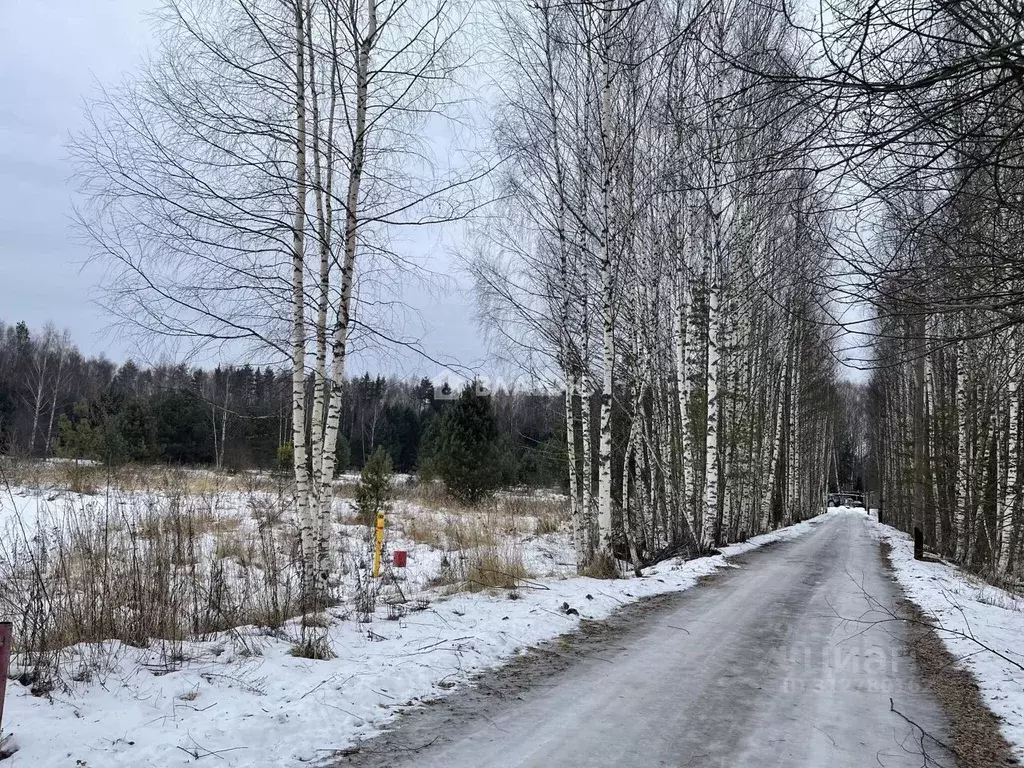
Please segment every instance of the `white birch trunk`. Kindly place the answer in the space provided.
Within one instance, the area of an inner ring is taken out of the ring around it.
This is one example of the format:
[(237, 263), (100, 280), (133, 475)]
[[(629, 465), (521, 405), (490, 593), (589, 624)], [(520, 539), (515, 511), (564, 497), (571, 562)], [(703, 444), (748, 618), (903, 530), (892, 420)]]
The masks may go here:
[(573, 539), (576, 555), (577, 570), (581, 570), (586, 566), (587, 550), (585, 544), (585, 524), (583, 518), (579, 493), (579, 481), (577, 467), (577, 437), (576, 433), (574, 400), (578, 389), (578, 380), (574, 378), (567, 382), (565, 397), (566, 443), (568, 462), (568, 482), (570, 517), (573, 527)]
[(295, 73), (296, 145), (296, 208), (293, 226), (292, 264), (292, 428), (297, 519), (299, 527), (303, 574), (303, 601), (306, 607), (314, 606), (318, 600), (315, 583), (316, 553), (316, 533), (309, 501), (309, 477), (307, 465), (306, 429), (305, 364), (306, 339), (305, 326), (304, 262), (307, 188), (306, 177), (306, 146), (307, 142), (305, 92), (304, 31), (302, 3), (295, 3), (295, 36), (296, 50)]
[[(635, 479), (646, 475), (642, 455), (644, 451), (637, 451), (637, 437), (640, 427), (640, 414), (634, 409), (634, 417), (631, 424), (625, 451), (625, 462), (623, 474), (622, 503), (623, 533), (635, 571), (640, 576), (640, 561), (636, 543), (638, 536), (638, 522), (643, 510), (636, 509), (635, 499), (644, 488), (634, 491)], [(632, 462), (634, 471), (629, 470)], [(642, 399), (642, 386), (640, 396)]]
[(957, 425), (957, 469), (954, 517), (956, 533), (956, 551), (957, 559), (962, 562), (966, 556), (968, 536), (966, 514), (965, 514), (968, 502), (968, 456), (969, 451), (967, 423), (965, 342), (959, 342), (957, 346), (956, 365), (956, 403)]
[(688, 294), (690, 300), (686, 320), (686, 376), (683, 382), (683, 404), (686, 414), (686, 420), (683, 426), (683, 460), (684, 470), (688, 467), (690, 482), (687, 490), (688, 496), (685, 501), (685, 512), (688, 516), (691, 529), (695, 532), (700, 528), (700, 519), (697, 511), (698, 499), (703, 497), (703, 484), (704, 476), (696, 473), (696, 451), (698, 447), (693, 421), (690, 417), (689, 407), (692, 399), (693, 385), (693, 377), (698, 368), (698, 356), (699, 350), (696, 312), (693, 311), (692, 301), (693, 297), (692, 292)]
[(33, 415), (29, 446), (29, 455), (33, 456), (38, 430), (39, 420), (42, 409), (46, 379), (46, 373), (48, 366), (49, 350), (48, 343), (37, 351), (37, 361), (36, 366), (37, 378), (33, 403)]
[[(659, 435), (659, 442), (660, 458), (662, 469), (661, 477), (662, 481), (662, 503), (665, 508), (665, 517), (671, 519), (672, 528), (671, 533), (667, 534), (663, 542), (654, 542), (654, 546), (662, 543), (667, 544), (687, 535), (684, 526), (688, 525), (684, 510), (679, 508), (679, 499), (672, 494), (678, 492), (678, 477), (675, 473), (672, 461), (672, 444), (671, 440), (672, 426), (670, 396), (663, 401), (659, 397), (659, 402), (663, 402), (665, 412)], [(672, 505), (671, 511), (668, 505)]]
[(581, 438), (582, 442), (581, 467), (581, 513), (584, 530), (584, 544), (586, 548), (586, 558), (588, 561), (593, 554), (597, 543), (594, 539), (595, 527), (593, 489), (593, 427), (591, 413), (593, 394), (588, 374), (583, 375), (581, 391)]
[(716, 541), (716, 528), (718, 505), (718, 418), (719, 414), (718, 391), (719, 360), (718, 339), (719, 323), (718, 308), (719, 290), (718, 285), (717, 268), (713, 264), (708, 296), (707, 371), (707, 409), (706, 458), (701, 533), (702, 548), (706, 551), (714, 548)]
[(791, 370), (789, 400), (790, 415), (789, 422), (789, 434), (787, 442), (787, 491), (786, 525), (790, 525), (797, 521), (799, 514), (800, 496), (799, 411), (800, 373), (799, 334), (793, 352), (793, 365)]
[(569, 280), (569, 249), (566, 216), (567, 196), (563, 166), (559, 117), (557, 107), (554, 65), (553, 33), (550, 27), (549, 8), (545, 5), (542, 9), (545, 22), (545, 69), (548, 107), (551, 133), (551, 147), (555, 169), (556, 225), (559, 249), (560, 311), (560, 349), (561, 365), (566, 385), (565, 408), (570, 510), (578, 570), (584, 569), (588, 558), (586, 542), (586, 525), (580, 503), (576, 458), (577, 454), (574, 399), (579, 387), (579, 379), (574, 372), (577, 368), (573, 355), (570, 322), (571, 290)]
[(690, 396), (690, 370), (687, 360), (687, 341), (686, 330), (689, 319), (688, 287), (684, 284), (679, 287), (679, 299), (675, 314), (675, 359), (677, 374), (677, 402), (680, 446), (683, 482), (682, 516), (689, 518), (691, 501), (694, 496), (694, 472), (689, 408)]
[(602, 301), (602, 341), (603, 361), (600, 422), (598, 505), (598, 546), (602, 551), (612, 552), (612, 405), (615, 357), (613, 275), (613, 257), (611, 248), (612, 142), (612, 80), (610, 38), (612, 27), (612, 2), (606, 0), (603, 11), (602, 52), (602, 86), (600, 109), (601, 157), (601, 215), (600, 274)]
[[(312, 124), (313, 184), (317, 237), (319, 248), (319, 273), (317, 318), (315, 327), (316, 345), (313, 399), (311, 417), (311, 464), (313, 475), (311, 479), (309, 504), (311, 509), (320, 509), (323, 484), (324, 427), (328, 400), (331, 396), (331, 388), (326, 375), (331, 252), (333, 228), (334, 126), (337, 98), (337, 78), (338, 56), (336, 52), (331, 53), (330, 94), (326, 135), (326, 153), (321, 146), (322, 126), (317, 88), (312, 21), (312, 13), (307, 12), (306, 29)], [(325, 538), (325, 522), (321, 514), (317, 522), (318, 549), (323, 549)], [(337, 39), (331, 39), (331, 45), (337, 49)]]
[(226, 432), (229, 415), (229, 403), (230, 389), (229, 372), (225, 371), (225, 387), (222, 418), (220, 427), (221, 431), (219, 453), (217, 456), (217, 467), (223, 467), (224, 462), (226, 439)]
[(53, 388), (53, 395), (51, 401), (49, 417), (46, 436), (46, 444), (45, 449), (47, 454), (51, 453), (51, 448), (53, 436), (53, 429), (59, 394), (62, 386), (62, 376), (68, 345), (62, 341), (60, 345), (60, 355), (58, 359), (58, 365)]
[(936, 434), (938, 427), (936, 420), (934, 362), (930, 353), (925, 357), (925, 401), (927, 433), (926, 452), (930, 477), (930, 490), (933, 507), (934, 523), (933, 534), (936, 550), (941, 552), (943, 538), (942, 521), (942, 516), (939, 511), (939, 493), (935, 463), (937, 445)]
[(602, 270), (602, 282), (606, 284), (606, 291), (603, 322), (603, 371), (600, 416), (600, 434), (598, 458), (598, 546), (602, 549), (610, 552), (612, 547), (612, 403), (614, 351), (613, 321), (611, 315), (610, 285), (611, 281), (610, 266), (605, 261)]
[(1019, 371), (1016, 352), (1016, 345), (1012, 345), (1008, 385), (1008, 405), (1009, 417), (1007, 441), (1007, 459), (1005, 493), (1003, 504), (1004, 523), (1001, 530), (998, 566), (998, 572), (1003, 575), (1007, 574), (1011, 565), (1011, 556), (1015, 548), (1020, 515), (1019, 510), (1019, 462), (1020, 458), (1019, 443)]

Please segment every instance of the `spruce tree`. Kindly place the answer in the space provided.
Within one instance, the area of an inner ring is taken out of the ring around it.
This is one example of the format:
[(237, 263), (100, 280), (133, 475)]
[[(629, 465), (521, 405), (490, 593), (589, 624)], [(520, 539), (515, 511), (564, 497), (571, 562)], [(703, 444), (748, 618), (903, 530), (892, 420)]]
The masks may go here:
[(436, 426), (437, 431), (430, 442), (433, 454), (429, 463), (445, 483), (450, 493), (461, 501), (474, 503), (491, 494), (500, 484), (500, 471), (498, 451), (499, 428), (490, 399), (477, 394), (473, 385), (469, 385), (463, 391), (459, 399), (444, 412)]
[(356, 505), (360, 521), (367, 526), (374, 526), (378, 512), (387, 512), (392, 496), (392, 485), (393, 469), (391, 457), (382, 446), (378, 446), (362, 470), (360, 481), (356, 491)]

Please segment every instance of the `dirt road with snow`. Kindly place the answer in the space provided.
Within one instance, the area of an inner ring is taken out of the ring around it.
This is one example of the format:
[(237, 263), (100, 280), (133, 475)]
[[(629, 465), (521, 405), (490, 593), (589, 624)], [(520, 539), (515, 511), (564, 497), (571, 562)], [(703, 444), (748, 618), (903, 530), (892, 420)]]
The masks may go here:
[(593, 626), (529, 660), (484, 676), (478, 686), (404, 718), (395, 729), (342, 760), (341, 765), (466, 768), (559, 767), (564, 768), (682, 766), (757, 768), (772, 766), (830, 768), (953, 766), (955, 761), (937, 740), (948, 742), (946, 717), (920, 680), (913, 659), (907, 655), (902, 623), (884, 621), (900, 596), (860, 513), (826, 517), (810, 535), (746, 555), (700, 588), (630, 608), (607, 625)]

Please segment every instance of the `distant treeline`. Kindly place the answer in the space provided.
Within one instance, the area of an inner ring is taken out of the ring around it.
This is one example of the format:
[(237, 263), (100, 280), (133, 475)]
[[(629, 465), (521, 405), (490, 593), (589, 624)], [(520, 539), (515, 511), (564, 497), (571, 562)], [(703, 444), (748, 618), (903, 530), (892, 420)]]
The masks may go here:
[[(229, 470), (277, 468), (287, 461), (291, 431), (291, 372), (243, 365), (207, 369), (177, 365), (139, 366), (129, 360), (120, 366), (102, 357), (84, 357), (71, 341), (69, 333), (49, 326), (38, 332), (21, 323), (11, 326), (0, 322), (0, 453), (29, 457), (61, 456), (93, 459), (107, 463), (144, 462), (218, 466)], [(449, 403), (433, 399), (434, 381), (405, 381), (365, 375), (345, 381), (338, 470), (361, 468), (378, 446), (384, 446), (397, 472), (413, 472), (419, 468), (421, 443), (429, 425)], [(553, 485), (561, 482), (565, 461), (562, 396), (498, 390), (488, 400), (498, 427), (496, 458), (502, 484)]]

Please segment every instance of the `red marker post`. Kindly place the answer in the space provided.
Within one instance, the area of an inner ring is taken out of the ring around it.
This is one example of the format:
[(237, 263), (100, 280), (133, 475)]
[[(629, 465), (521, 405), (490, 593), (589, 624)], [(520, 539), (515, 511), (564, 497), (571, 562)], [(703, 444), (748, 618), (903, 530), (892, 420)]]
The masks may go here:
[(11, 650), (13, 643), (13, 631), (11, 622), (0, 622), (0, 733), (2, 733), (2, 727), (5, 695), (10, 661)]

